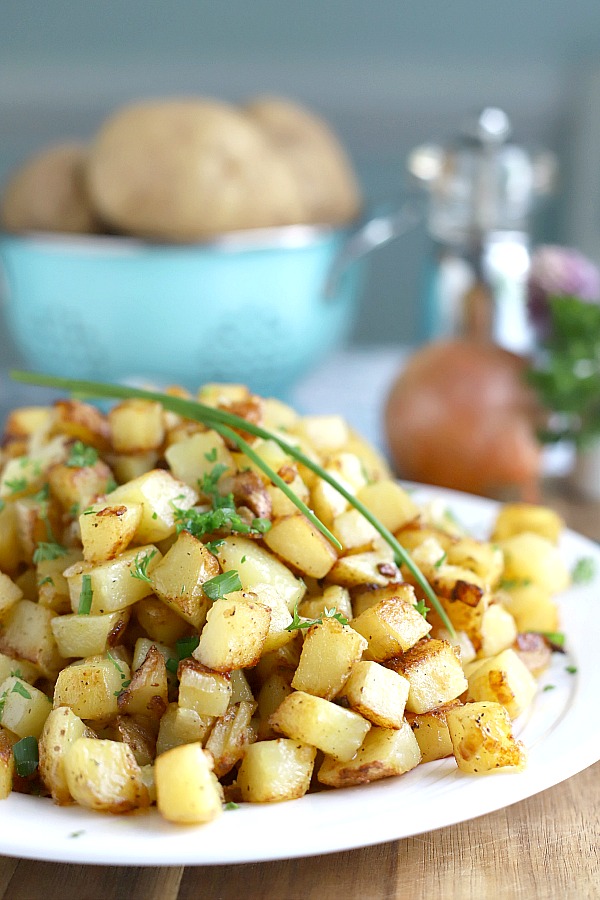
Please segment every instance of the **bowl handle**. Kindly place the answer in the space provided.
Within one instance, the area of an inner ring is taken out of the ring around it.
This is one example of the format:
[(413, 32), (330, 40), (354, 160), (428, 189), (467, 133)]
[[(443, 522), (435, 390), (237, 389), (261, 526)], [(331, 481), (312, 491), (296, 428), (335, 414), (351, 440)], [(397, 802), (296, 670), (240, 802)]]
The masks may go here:
[(402, 204), (399, 209), (391, 213), (374, 216), (361, 225), (351, 234), (338, 253), (332, 263), (324, 285), (323, 296), (327, 299), (333, 298), (336, 294), (339, 280), (349, 266), (375, 249), (388, 243), (400, 237), (423, 221), (424, 215), (421, 204), (412, 198)]

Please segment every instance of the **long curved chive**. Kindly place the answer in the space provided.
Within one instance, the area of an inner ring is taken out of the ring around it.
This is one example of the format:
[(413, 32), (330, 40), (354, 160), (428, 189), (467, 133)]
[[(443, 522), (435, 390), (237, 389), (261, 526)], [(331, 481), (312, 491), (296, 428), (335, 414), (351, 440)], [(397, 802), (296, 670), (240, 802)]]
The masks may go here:
[(13, 371), (10, 376), (14, 381), (65, 390), (84, 398), (131, 399), (135, 398), (158, 402), (165, 408), (184, 417), (208, 425), (229, 439), (233, 440), (244, 453), (250, 450), (249, 458), (281, 489), (303, 514), (308, 517), (322, 533), (339, 548), (339, 543), (323, 524), (265, 462), (256, 454), (234, 429), (238, 429), (266, 440), (273, 440), (289, 455), (330, 485), (367, 519), (392, 550), (397, 564), (405, 566), (411, 573), (436, 611), (450, 635), (455, 638), (455, 631), (442, 605), (423, 574), (407, 552), (389, 530), (352, 494), (322, 467), (308, 458), (303, 452), (278, 435), (225, 410), (217, 409), (197, 401), (174, 396), (157, 391), (93, 381), (79, 380), (24, 371)]

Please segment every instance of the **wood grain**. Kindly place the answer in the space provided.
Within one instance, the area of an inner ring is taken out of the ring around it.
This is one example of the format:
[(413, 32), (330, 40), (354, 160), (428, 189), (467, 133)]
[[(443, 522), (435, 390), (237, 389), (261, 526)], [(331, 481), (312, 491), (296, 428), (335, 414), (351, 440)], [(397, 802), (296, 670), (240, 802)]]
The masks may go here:
[[(0, 900), (107, 900), (247, 900), (409, 900), (479, 900), (498, 897), (504, 900), (600, 900), (600, 762), (569, 780), (519, 804), (467, 822), (416, 837), (354, 851), (306, 859), (237, 866), (155, 868), (79, 866), (0, 858)], [(546, 499), (564, 515), (569, 525), (596, 540), (600, 539), (600, 504), (590, 504), (572, 496), (560, 482), (548, 486)]]

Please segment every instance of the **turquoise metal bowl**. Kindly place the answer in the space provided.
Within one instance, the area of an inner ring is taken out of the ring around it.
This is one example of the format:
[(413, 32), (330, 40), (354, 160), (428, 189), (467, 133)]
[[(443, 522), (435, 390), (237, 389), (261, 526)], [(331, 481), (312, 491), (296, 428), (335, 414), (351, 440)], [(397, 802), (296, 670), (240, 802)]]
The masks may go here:
[(105, 380), (145, 379), (158, 384), (177, 383), (192, 389), (207, 381), (243, 382), (259, 393), (284, 396), (292, 384), (346, 339), (354, 323), (365, 274), (364, 259), (345, 259), (352, 231), (300, 226), (232, 234), (212, 244), (187, 246), (155, 245), (123, 237), (50, 235), (46, 234), (0, 235), (0, 262), (4, 281), (3, 298), (5, 324), (27, 368), (63, 376)]

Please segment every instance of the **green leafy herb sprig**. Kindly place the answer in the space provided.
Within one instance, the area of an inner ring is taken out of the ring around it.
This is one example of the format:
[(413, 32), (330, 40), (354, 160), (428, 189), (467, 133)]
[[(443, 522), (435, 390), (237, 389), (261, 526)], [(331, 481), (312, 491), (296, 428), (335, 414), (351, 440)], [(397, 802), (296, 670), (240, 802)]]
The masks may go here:
[(323, 611), (323, 616), (315, 619), (304, 618), (299, 615), (297, 602), (294, 608), (292, 622), (284, 629), (290, 632), (300, 630), (305, 630), (315, 625), (323, 623), (323, 618), (327, 618), (336, 619), (341, 625), (347, 625), (348, 621), (341, 612), (337, 612), (335, 607), (329, 608), (325, 607)]
[(440, 617), (448, 632), (454, 637), (454, 629), (443, 607), (423, 574), (407, 552), (389, 530), (372, 514), (370, 510), (321, 466), (309, 458), (296, 446), (279, 435), (225, 410), (215, 408), (197, 401), (134, 387), (83, 380), (78, 380), (24, 371), (13, 371), (10, 376), (17, 382), (49, 387), (74, 393), (80, 398), (131, 399), (136, 398), (160, 403), (164, 408), (185, 418), (202, 423), (215, 431), (245, 454), (288, 498), (311, 523), (340, 551), (341, 546), (338, 540), (274, 470), (257, 454), (239, 432), (276, 442), (286, 454), (300, 463), (330, 485), (372, 525), (393, 551), (396, 564), (405, 566), (411, 573)]
[(548, 299), (550, 323), (547, 336), (543, 343), (541, 354), (527, 374), (527, 379), (536, 391), (543, 406), (553, 415), (548, 425), (539, 431), (539, 438), (545, 444), (569, 439), (579, 447), (583, 447), (600, 436), (600, 305), (586, 302), (575, 296), (556, 296)]

